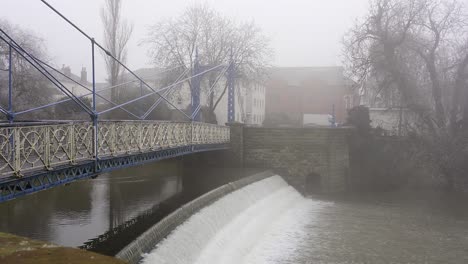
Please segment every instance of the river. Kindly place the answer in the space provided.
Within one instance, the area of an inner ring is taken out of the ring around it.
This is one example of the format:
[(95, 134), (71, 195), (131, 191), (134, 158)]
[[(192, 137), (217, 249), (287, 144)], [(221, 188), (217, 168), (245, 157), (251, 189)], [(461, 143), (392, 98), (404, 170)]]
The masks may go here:
[(0, 204), (0, 231), (49, 242), (63, 246), (80, 247), (104, 254), (113, 255), (150, 227), (183, 204), (204, 193), (228, 182), (233, 181), (259, 170), (239, 169), (226, 169), (209, 166), (199, 166), (183, 158), (157, 162), (142, 166), (125, 169), (103, 174), (96, 178), (76, 182), (66, 186), (61, 186)]
[[(289, 205), (285, 204), (274, 214), (262, 216), (264, 223), (256, 221), (263, 231), (256, 235), (247, 255), (242, 263), (337, 263), (349, 264), (356, 263), (468, 263), (468, 211), (465, 205), (468, 197), (461, 195), (450, 195), (438, 192), (415, 192), (406, 191), (391, 193), (357, 194), (331, 197), (315, 196), (302, 198)], [(0, 232), (7, 232), (66, 246), (82, 247), (106, 254), (112, 255), (145, 230), (182, 204), (205, 192), (229, 181), (251, 174), (257, 170), (219, 169), (203, 169), (183, 166), (182, 160), (172, 160), (101, 175), (95, 179), (85, 180), (66, 186), (56, 188), (0, 204)], [(264, 203), (263, 207), (273, 212), (273, 207), (285, 202), (280, 196), (276, 195), (270, 204)], [(239, 236), (248, 222), (239, 225)], [(250, 210), (250, 217), (255, 220), (255, 210)], [(244, 236), (250, 238), (248, 232)]]
[(192, 217), (180, 227), (142, 260), (144, 264), (282, 264), (319, 264), (323, 263), (344, 264), (369, 263), (410, 263), (433, 264), (442, 263), (457, 264), (468, 263), (468, 212), (465, 205), (468, 197), (461, 195), (450, 195), (446, 193), (405, 191), (390, 193), (359, 194), (328, 197), (321, 196), (303, 197), (276, 176), (229, 194)]

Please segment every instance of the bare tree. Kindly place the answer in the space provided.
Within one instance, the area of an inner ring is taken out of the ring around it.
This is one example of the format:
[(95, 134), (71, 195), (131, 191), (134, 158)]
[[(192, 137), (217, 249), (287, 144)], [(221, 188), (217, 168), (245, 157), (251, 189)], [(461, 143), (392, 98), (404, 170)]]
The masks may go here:
[[(455, 54), (448, 52), (451, 47), (446, 45), (452, 44), (460, 31), (463, 31), (464, 23), (461, 4), (456, 1), (437, 1), (427, 2), (416, 32), (412, 34), (413, 38), (409, 40), (409, 44), (416, 53), (422, 58), (430, 80), (435, 114), (435, 118), (436, 122), (439, 127), (445, 127), (447, 123), (446, 118), (446, 111), (443, 100), (444, 93), (443, 89), (444, 81), (452, 76), (443, 76), (450, 72), (445, 70), (456, 56)], [(446, 82), (444, 86), (448, 87), (450, 85)]]
[[(348, 73), (360, 84), (379, 93), (393, 89), (399, 93), (401, 100), (400, 105), (408, 109), (417, 115), (420, 122), (416, 122), (414, 132), (423, 147), (423, 156), (430, 157), (431, 161), (439, 166), (440, 171), (452, 184), (454, 175), (460, 166), (453, 162), (466, 155), (462, 151), (468, 130), (461, 125), (467, 123), (468, 117), (467, 104), (463, 98), (468, 98), (467, 86), (468, 46), (468, 31), (465, 6), (458, 0), (372, 0), (369, 12), (365, 20), (355, 25), (345, 38), (345, 62)], [(377, 86), (368, 85), (368, 80), (374, 80)]]
[[(228, 65), (232, 57), (235, 65), (237, 78), (241, 81), (254, 80), (258, 81), (268, 64), (272, 53), (269, 47), (269, 41), (264, 35), (261, 29), (252, 22), (246, 23), (238, 23), (220, 14), (206, 5), (193, 5), (185, 10), (179, 17), (165, 20), (153, 26), (145, 43), (150, 44), (150, 54), (157, 66), (164, 68), (179, 66), (193, 73), (195, 58), (198, 52), (200, 64), (205, 67), (212, 67), (223, 64)], [(207, 101), (209, 109), (214, 112), (227, 89), (227, 83), (217, 86), (214, 92), (208, 95)], [(220, 72), (212, 72), (205, 76), (208, 80), (208, 85), (205, 89), (205, 93), (214, 84)], [(192, 91), (192, 82), (188, 81), (189, 85)]]
[[(12, 49), (12, 73), (13, 111), (18, 111), (25, 110), (34, 106), (38, 106), (46, 103), (50, 103), (50, 98), (60, 93), (49, 80), (30, 63), (16, 51)], [(26, 51), (33, 56), (47, 62), (47, 54), (43, 40), (34, 33), (23, 29), (17, 26), (11, 24), (5, 20), (0, 20), (0, 27), (8, 34)], [(0, 83), (1, 97), (0, 101), (3, 107), (7, 108), (8, 89), (9, 45), (0, 39)], [(47, 109), (42, 111), (32, 113), (18, 117), (24, 119), (43, 118), (51, 118), (51, 109)]]
[[(122, 17), (122, 0), (106, 0), (104, 6), (101, 10), (101, 17), (104, 28), (105, 47), (115, 58), (124, 63), (126, 62), (127, 56), (127, 45), (133, 31), (133, 26), (124, 19)], [(111, 86), (117, 85), (120, 81), (119, 79), (122, 73), (123, 69), (119, 63), (111, 57), (104, 54), (108, 76), (108, 81)], [(113, 89), (111, 95), (111, 101), (116, 102), (118, 101), (118, 89)]]

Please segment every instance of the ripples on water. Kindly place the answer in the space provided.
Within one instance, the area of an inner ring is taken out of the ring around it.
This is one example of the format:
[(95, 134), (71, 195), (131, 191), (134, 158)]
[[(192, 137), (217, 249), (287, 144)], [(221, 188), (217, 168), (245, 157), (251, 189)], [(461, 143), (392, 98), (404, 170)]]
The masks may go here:
[(385, 194), (336, 198), (326, 201), (315, 198), (304, 198), (285, 184), (280, 178), (276, 177), (247, 187), (229, 195), (203, 210), (177, 229), (171, 236), (143, 260), (143, 264), (173, 264), (198, 263), (209, 264), (246, 263), (250, 264), (283, 263), (330, 263), (343, 264), (366, 263), (468, 263), (468, 214), (465, 207), (452, 206), (454, 201), (444, 195), (434, 196), (419, 196), (396, 194)]
[[(387, 263), (468, 264), (468, 218), (467, 197), (449, 195), (442, 193), (398, 193), (358, 195), (328, 198), (319, 197), (305, 198), (277, 178), (266, 185), (252, 185), (237, 194), (226, 199), (221, 207), (209, 207), (210, 215), (199, 219), (199, 226), (185, 231), (186, 236), (172, 247), (176, 259), (167, 258), (166, 263), (250, 263), (254, 264), (271, 263), (311, 264), (316, 263), (350, 264), (361, 263)], [(97, 242), (102, 242), (99, 236), (138, 218), (134, 225), (141, 227), (142, 221), (149, 226), (169, 212), (161, 212), (160, 202), (174, 196), (182, 189), (180, 162), (169, 161), (102, 176), (94, 180), (84, 181), (0, 204), (0, 230), (68, 246), (79, 246), (88, 240), (98, 237)], [(228, 171), (224, 169), (210, 172), (199, 169), (187, 169), (191, 177), (184, 177), (184, 186), (191, 186), (196, 192), (191, 197), (252, 172)], [(130, 242), (136, 235), (134, 230), (124, 227), (124, 238), (119, 234), (100, 246), (114, 251), (119, 249), (120, 244)], [(164, 263), (162, 258), (152, 261), (151, 255), (146, 258), (146, 263)]]

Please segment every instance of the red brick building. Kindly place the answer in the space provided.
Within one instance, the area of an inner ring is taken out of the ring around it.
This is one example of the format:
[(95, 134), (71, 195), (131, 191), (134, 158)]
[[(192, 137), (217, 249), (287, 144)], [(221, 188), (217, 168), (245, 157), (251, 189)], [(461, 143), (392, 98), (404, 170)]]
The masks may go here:
[(347, 110), (352, 107), (351, 84), (343, 75), (343, 69), (340, 67), (292, 67), (290, 68), (272, 68), (266, 86), (266, 117), (265, 125), (286, 126), (286, 125), (301, 126), (304, 124), (304, 116), (321, 116), (326, 117), (335, 111), (336, 121), (340, 123), (346, 122)]

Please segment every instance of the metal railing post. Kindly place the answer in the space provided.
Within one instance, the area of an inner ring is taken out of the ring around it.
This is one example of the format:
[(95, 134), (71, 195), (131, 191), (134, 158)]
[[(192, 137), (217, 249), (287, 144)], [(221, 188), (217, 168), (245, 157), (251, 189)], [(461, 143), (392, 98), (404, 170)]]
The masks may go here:
[(15, 176), (20, 177), (22, 177), (21, 172), (21, 148), (20, 127), (15, 127), (14, 130), (14, 140), (13, 138), (14, 146), (14, 172)]
[(194, 135), (193, 131), (194, 133), (194, 127), (193, 118), (191, 121), (191, 139), (190, 141), (192, 152), (194, 151), (194, 141), (193, 139)]
[[(13, 70), (12, 55), (12, 50), (11, 43), (9, 43), (8, 76), (8, 101), (7, 118), (9, 122), (9, 123), (13, 123), (14, 119), (14, 115), (12, 113), (12, 92), (13, 78), (12, 74)], [(17, 148), (20, 144), (15, 144), (17, 141), (17, 128), (12, 128), (14, 129), (9, 140), (10, 147), (11, 153), (11, 158), (13, 162), (13, 170), (15, 175), (19, 177), (19, 168), (18, 164), (20, 164), (19, 159), (17, 156), (18, 152)]]
[(12, 94), (13, 78), (12, 73), (13, 69), (12, 56), (12, 47), (10, 42), (9, 47), (9, 62), (8, 73), (9, 77), (8, 88), (8, 119), (10, 123), (13, 123), (14, 119), (13, 109), (12, 102)]
[(231, 53), (231, 58), (229, 67), (228, 76), (228, 123), (234, 123), (235, 121), (235, 114), (236, 116), (235, 109), (235, 88), (234, 77), (235, 79), (234, 64), (232, 55)]
[(69, 142), (70, 152), (70, 163), (74, 165), (75, 164), (76, 164), (77, 156), (76, 152), (77, 152), (75, 148), (76, 148), (75, 135), (75, 128), (76, 124), (72, 123), (69, 127), (70, 131), (69, 132), (69, 138), (70, 144)]
[(51, 160), (50, 151), (51, 143), (50, 138), (51, 140), (50, 133), (50, 127), (46, 125), (46, 126), (43, 127), (44, 131), (44, 148), (45, 146), (44, 156), (45, 166), (47, 170), (51, 170)]
[(110, 128), (108, 132), (110, 135), (110, 155), (115, 156), (117, 155), (117, 145), (116, 147), (117, 139), (117, 132), (116, 123), (112, 122), (110, 126), (109, 128)]
[(92, 113), (93, 129), (94, 133), (93, 142), (93, 151), (95, 164), (95, 168), (96, 172), (98, 171), (99, 147), (99, 134), (98, 119), (98, 115), (96, 109), (96, 86), (95, 65), (95, 42), (94, 38), (91, 39), (92, 53), (92, 103), (92, 107), (93, 115)]

